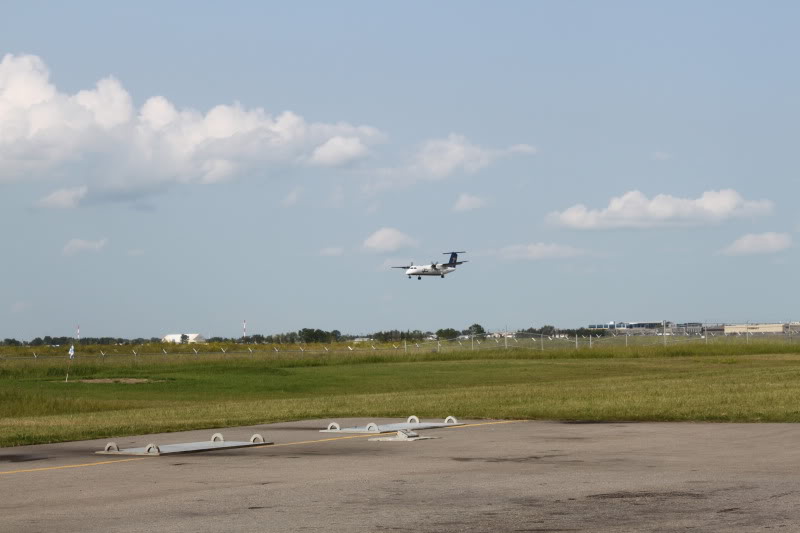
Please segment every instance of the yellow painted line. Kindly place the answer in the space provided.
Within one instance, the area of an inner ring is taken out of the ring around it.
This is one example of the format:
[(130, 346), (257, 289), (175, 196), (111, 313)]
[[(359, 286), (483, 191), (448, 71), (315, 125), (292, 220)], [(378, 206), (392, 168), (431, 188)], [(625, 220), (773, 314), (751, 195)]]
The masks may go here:
[[(301, 441), (295, 442), (276, 444), (263, 447), (266, 449), (282, 446), (289, 446), (294, 445), (309, 444), (342, 440), (369, 437), (378, 435), (389, 434), (387, 433), (369, 433), (367, 434), (360, 434), (314, 440)], [(394, 433), (393, 431), (388, 433)]]
[(138, 457), (136, 458), (132, 458), (115, 460), (103, 461), (91, 463), (78, 464), (57, 466), (28, 469), (24, 469), (0, 472), (0, 475), (47, 471), (94, 466), (133, 461), (136, 461), (146, 459), (146, 457)]
[[(102, 461), (91, 463), (78, 464), (15, 470), (0, 472), (0, 475), (5, 475), (46, 471), (96, 466), (119, 463), (144, 460), (149, 457), (136, 457), (132, 458), (114, 460)], [(264, 450), (276, 447), (309, 444), (372, 437), (379, 435), (385, 435), (395, 433), (393, 432), (359, 434), (313, 440), (300, 441), (263, 446)], [(459, 425), (460, 426), (445, 427), (445, 429), (456, 429), (501, 424), (522, 422), (525, 420), (509, 420), (505, 421), (498, 421)]]
[(490, 425), (505, 424), (524, 422), (527, 420), (506, 420), (502, 421), (498, 421), (488, 422), (469, 424), (457, 425), (459, 426), (446, 427), (446, 429), (456, 429), (473, 427)]

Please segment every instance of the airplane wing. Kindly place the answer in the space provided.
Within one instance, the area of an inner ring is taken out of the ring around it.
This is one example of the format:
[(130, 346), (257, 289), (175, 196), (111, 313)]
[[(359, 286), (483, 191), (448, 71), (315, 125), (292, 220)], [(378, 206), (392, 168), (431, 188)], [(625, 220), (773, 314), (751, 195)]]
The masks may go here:
[(408, 269), (412, 267), (410, 266), (393, 266), (390, 268), (401, 269)]

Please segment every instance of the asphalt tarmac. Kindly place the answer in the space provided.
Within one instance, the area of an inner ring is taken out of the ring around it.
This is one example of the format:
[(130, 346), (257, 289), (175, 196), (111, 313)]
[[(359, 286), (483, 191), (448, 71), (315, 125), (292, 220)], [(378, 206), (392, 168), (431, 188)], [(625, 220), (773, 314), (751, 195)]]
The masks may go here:
[[(320, 420), (114, 439), (122, 447), (202, 441), (219, 431), (229, 440), (246, 440), (256, 432), (275, 442), (275, 446), (158, 457), (95, 456), (108, 440), (88, 441), (0, 449), (0, 532), (218, 532), (251, 531), (281, 532), (484, 531), (543, 532), (586, 531), (800, 531), (800, 424), (612, 423), (595, 424), (528, 421), (469, 421), (471, 425), (420, 432), (438, 439), (409, 442), (371, 442), (365, 436), (318, 433), (330, 420)], [(365, 425), (369, 420), (338, 420), (344, 425)]]

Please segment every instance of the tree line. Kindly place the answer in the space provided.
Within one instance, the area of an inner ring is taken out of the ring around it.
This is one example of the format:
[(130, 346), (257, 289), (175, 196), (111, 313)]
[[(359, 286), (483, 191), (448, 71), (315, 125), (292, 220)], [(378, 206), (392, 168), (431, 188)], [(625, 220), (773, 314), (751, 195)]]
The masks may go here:
[[(328, 343), (352, 341), (362, 336), (343, 333), (335, 329), (330, 331), (314, 328), (304, 328), (297, 331), (269, 335), (255, 334), (244, 337), (233, 337), (229, 338), (217, 336), (208, 338), (206, 342), (215, 343), (295, 344), (300, 343)], [(487, 333), (484, 327), (476, 323), (465, 329), (442, 328), (435, 331), (409, 330), (400, 330), (396, 329), (374, 332), (363, 337), (380, 342), (415, 341), (436, 338), (443, 340), (451, 340), (461, 336), (483, 336)], [(552, 335), (608, 335), (608, 330), (595, 330), (586, 328), (560, 329), (549, 324), (538, 328), (533, 327), (517, 330), (516, 334)], [(35, 338), (28, 342), (6, 337), (0, 344), (6, 346), (56, 346), (74, 344), (79, 339), (63, 336), (46, 336)], [(148, 343), (161, 343), (161, 338), (156, 337), (148, 338), (84, 337), (79, 340), (81, 344), (94, 345), (138, 345)], [(189, 337), (183, 334), (180, 342), (187, 342)]]

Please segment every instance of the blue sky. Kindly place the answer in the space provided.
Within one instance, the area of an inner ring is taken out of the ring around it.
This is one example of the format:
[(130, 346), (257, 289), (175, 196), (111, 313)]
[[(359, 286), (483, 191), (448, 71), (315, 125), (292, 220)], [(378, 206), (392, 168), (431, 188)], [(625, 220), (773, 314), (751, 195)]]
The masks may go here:
[[(6, 4), (0, 26), (0, 218), (5, 253), (0, 268), (0, 338), (71, 334), (79, 323), (84, 336), (154, 336), (183, 331), (236, 337), (245, 318), (250, 332), (271, 333), (311, 327), (357, 333), (394, 328), (432, 330), (480, 323), (490, 329), (581, 325), (612, 320), (797, 321), (798, 160), (800, 72), (794, 67), (800, 43), (795, 27), (800, 8), (793, 2), (602, 2), (415, 2), (391, 5), (362, 2), (317, 5), (256, 2), (213, 7), (187, 2), (130, 4), (21, 2)], [(450, 249), (467, 250), (470, 262), (445, 279), (409, 280), (389, 265), (441, 260)]]

